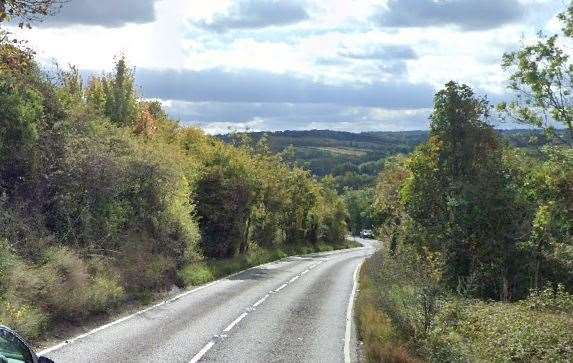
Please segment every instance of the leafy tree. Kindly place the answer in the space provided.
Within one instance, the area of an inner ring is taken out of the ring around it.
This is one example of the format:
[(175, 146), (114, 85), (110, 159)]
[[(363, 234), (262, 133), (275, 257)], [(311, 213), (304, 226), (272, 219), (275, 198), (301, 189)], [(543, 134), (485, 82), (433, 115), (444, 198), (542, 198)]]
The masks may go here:
[(60, 102), (64, 108), (69, 109), (80, 106), (83, 102), (84, 94), (83, 80), (77, 67), (71, 65), (68, 71), (59, 71), (58, 74), (60, 85), (57, 90), (58, 97)]
[(372, 228), (372, 201), (374, 197), (373, 189), (362, 189), (358, 190), (347, 190), (343, 195), (344, 200), (349, 217), (349, 228), (352, 234), (356, 236), (359, 235), (362, 230)]
[(103, 115), (105, 114), (106, 95), (106, 91), (104, 86), (104, 82), (101, 78), (92, 76), (88, 82), (87, 87), (85, 91), (85, 95), (87, 106), (91, 108), (96, 114)]
[(520, 232), (516, 226), (522, 219), (513, 202), (514, 196), (508, 187), (509, 183), (502, 165), (502, 148), (493, 130), (485, 121), (488, 115), (488, 107), (486, 101), (475, 96), (469, 87), (451, 82), (435, 96), (435, 109), (431, 117), (430, 140), (415, 152), (408, 165), (412, 175), (408, 178), (401, 191), (402, 201), (409, 216), (413, 219), (414, 227), (422, 230), (425, 237), (414, 242), (441, 253), (446, 260), (446, 280), (450, 287), (474, 289), (479, 295), (499, 298), (506, 300), (513, 296), (517, 266), (513, 263)]
[(40, 131), (44, 113), (44, 99), (42, 94), (37, 90), (31, 87), (28, 80), (21, 80), (15, 75), (2, 72), (0, 76), (0, 121), (0, 190), (12, 192), (21, 181), (29, 175), (33, 166), (31, 155), (40, 135)]
[(133, 73), (128, 67), (125, 59), (122, 55), (115, 65), (115, 74), (104, 82), (104, 88), (106, 92), (106, 98), (105, 113), (110, 119), (114, 123), (120, 126), (128, 126), (134, 123), (137, 116), (137, 97), (134, 85), (134, 77)]
[(566, 11), (558, 15), (563, 25), (562, 35), (555, 34), (550, 36), (546, 36), (540, 33), (540, 38), (535, 44), (526, 46), (519, 50), (505, 54), (503, 58), (503, 67), (510, 72), (510, 89), (516, 92), (516, 99), (509, 103), (503, 103), (499, 105), (500, 109), (519, 121), (535, 126), (547, 128), (553, 135), (553, 122), (559, 123), (569, 129), (569, 144), (573, 146), (573, 65), (568, 54), (568, 50), (561, 45), (561, 40), (573, 37), (573, 2)]
[(19, 24), (20, 28), (25, 26), (30, 27), (31, 22), (42, 20), (46, 16), (54, 14), (67, 0), (0, 0), (0, 23), (12, 18), (18, 18), (23, 20)]

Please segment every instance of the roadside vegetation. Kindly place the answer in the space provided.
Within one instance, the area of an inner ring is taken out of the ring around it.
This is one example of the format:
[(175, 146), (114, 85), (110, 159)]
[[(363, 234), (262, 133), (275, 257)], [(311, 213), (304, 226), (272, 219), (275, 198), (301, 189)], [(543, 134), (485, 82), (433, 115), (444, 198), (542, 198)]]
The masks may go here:
[[(511, 89), (522, 91), (516, 101), (500, 105), (498, 109), (502, 114), (532, 125), (544, 128), (548, 143), (533, 153), (514, 148), (496, 134), (488, 122), (492, 108), (486, 100), (475, 95), (469, 87), (451, 82), (435, 96), (429, 139), (409, 155), (388, 159), (378, 178), (373, 205), (377, 235), (385, 245), (363, 267), (357, 314), (368, 360), (373, 362), (446, 361), (514, 361), (527, 362), (570, 361), (573, 351), (573, 136), (570, 102), (570, 83), (562, 83), (563, 79), (573, 80), (572, 68), (556, 37), (541, 38), (538, 43), (504, 56), (504, 65), (511, 74)], [(564, 24), (564, 35), (571, 36), (573, 6), (560, 16)], [(560, 123), (566, 132), (555, 132), (554, 127)]]
[(264, 139), (254, 142), (239, 136), (235, 147), (207, 135), (198, 129), (183, 126), (168, 118), (158, 102), (138, 98), (132, 71), (123, 57), (117, 58), (114, 72), (83, 79), (75, 67), (48, 74), (40, 69), (31, 51), (12, 41), (8, 34), (3, 34), (0, 55), (0, 322), (10, 326), (30, 339), (42, 338), (58, 322), (77, 323), (93, 315), (105, 313), (131, 301), (148, 301), (157, 292), (200, 284), (244, 268), (298, 253), (304, 253), (345, 247), (347, 230), (344, 204), (330, 181), (318, 182), (307, 171), (284, 163), (281, 155), (273, 155)]

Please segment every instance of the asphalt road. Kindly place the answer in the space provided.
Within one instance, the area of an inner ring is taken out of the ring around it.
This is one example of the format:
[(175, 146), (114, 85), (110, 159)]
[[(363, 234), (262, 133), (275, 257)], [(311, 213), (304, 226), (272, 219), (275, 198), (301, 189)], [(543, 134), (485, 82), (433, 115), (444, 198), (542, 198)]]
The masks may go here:
[(56, 362), (204, 362), (333, 362), (356, 361), (356, 341), (353, 321), (350, 330), (347, 323), (349, 304), (355, 287), (354, 280), (357, 267), (373, 250), (373, 241), (358, 239), (366, 247), (290, 258), (256, 267), (184, 293), (175, 298), (101, 327), (41, 352)]

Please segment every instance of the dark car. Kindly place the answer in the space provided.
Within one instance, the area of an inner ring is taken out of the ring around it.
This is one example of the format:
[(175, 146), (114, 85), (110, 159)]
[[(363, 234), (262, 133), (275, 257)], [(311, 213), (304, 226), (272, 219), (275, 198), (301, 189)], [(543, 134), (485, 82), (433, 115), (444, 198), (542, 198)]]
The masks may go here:
[(45, 357), (38, 357), (27, 342), (15, 332), (7, 327), (0, 325), (0, 363), (54, 363), (53, 361)]

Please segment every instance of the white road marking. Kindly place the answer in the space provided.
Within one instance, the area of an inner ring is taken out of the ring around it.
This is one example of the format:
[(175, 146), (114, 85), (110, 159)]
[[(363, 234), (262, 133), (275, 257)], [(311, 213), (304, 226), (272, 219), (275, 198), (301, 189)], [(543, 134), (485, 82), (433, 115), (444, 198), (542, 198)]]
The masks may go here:
[(236, 319), (231, 323), (223, 330), (224, 332), (228, 332), (243, 319), (248, 315), (246, 314), (248, 313), (244, 312)]
[(257, 301), (257, 302), (253, 304), (253, 307), (257, 307), (265, 301), (265, 300), (271, 295), (267, 294), (262, 298)]
[(167, 303), (171, 303), (188, 295), (211, 286), (221, 281), (222, 280), (218, 280), (185, 292), (177, 295), (172, 298), (151, 306), (142, 310), (111, 322), (91, 330), (83, 334), (77, 336), (51, 347), (36, 353), (40, 356), (44, 356), (50, 353), (74, 342), (94, 334), (98, 332), (121, 323), (143, 314), (151, 310), (159, 307)]
[[(108, 328), (119, 324), (157, 308), (165, 304), (174, 302), (186, 296), (198, 291), (219, 283), (229, 278), (240, 274), (254, 268), (259, 268), (263, 266), (272, 266), (285, 261), (286, 259), (294, 257), (305, 258), (302, 256), (291, 256), (280, 260), (274, 261), (242, 270), (222, 278), (179, 294), (173, 297), (134, 313), (98, 327), (78, 336), (69, 339), (58, 344), (38, 352), (38, 356), (44, 356), (63, 347)], [(328, 256), (340, 254), (360, 249), (366, 246), (320, 253), (321, 256)], [(211, 341), (192, 359), (191, 363), (197, 362), (215, 343)], [(307, 273), (319, 263), (325, 262), (322, 260), (310, 266), (299, 275), (301, 276)], [(276, 290), (271, 290), (263, 300), (267, 299), (269, 294), (279, 291), (288, 285), (285, 284)]]
[(179, 294), (171, 298), (134, 313), (111, 322), (69, 339), (51, 347), (45, 349), (37, 353), (40, 356), (46, 355), (63, 347), (103, 330), (124, 322), (161, 306), (165, 304), (174, 302), (186, 296), (198, 291), (219, 283), (229, 278), (254, 268), (259, 268), (263, 266), (271, 266), (284, 261), (290, 257), (286, 257), (286, 258), (256, 266), (234, 273), (222, 278)]
[(355, 296), (357, 288), (358, 280), (358, 273), (362, 264), (364, 261), (363, 259), (358, 265), (355, 270), (353, 276), (353, 285), (347, 309), (346, 320), (345, 340), (344, 345), (344, 357), (345, 363), (351, 363), (350, 351), (350, 347), (351, 331), (353, 316), (353, 308)]
[(289, 283), (291, 283), (295, 281), (300, 278), (300, 275), (297, 275), (295, 276), (289, 280)]
[(211, 348), (215, 345), (214, 341), (211, 341), (204, 347), (193, 357), (189, 363), (197, 363)]
[(274, 292), (278, 292), (284, 288), (289, 284), (285, 283), (278, 288), (274, 290)]

